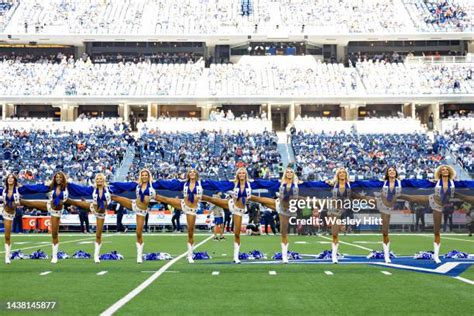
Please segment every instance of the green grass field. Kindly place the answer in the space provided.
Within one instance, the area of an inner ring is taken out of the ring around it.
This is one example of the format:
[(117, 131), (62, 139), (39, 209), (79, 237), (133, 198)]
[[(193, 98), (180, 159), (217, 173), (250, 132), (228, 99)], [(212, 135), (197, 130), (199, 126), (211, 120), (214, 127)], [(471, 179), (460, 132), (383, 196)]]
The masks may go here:
[[(440, 315), (471, 315), (474, 308), (474, 285), (447, 276), (408, 271), (364, 264), (254, 264), (221, 264), (232, 260), (233, 235), (227, 235), (227, 241), (207, 241), (196, 251), (207, 251), (213, 258), (207, 261), (198, 261), (194, 264), (188, 264), (184, 258), (177, 261), (141, 292), (118, 310), (116, 315), (136, 315), (144, 312), (168, 315), (223, 315), (303, 314), (372, 315), (417, 315), (421, 314)], [(169, 261), (151, 261), (138, 265), (135, 261), (135, 236), (131, 234), (108, 234), (103, 240), (102, 253), (117, 249), (126, 258), (122, 261), (105, 261), (95, 265), (92, 260), (66, 259), (53, 266), (48, 260), (17, 260), (8, 265), (3, 264), (3, 251), (1, 257), (0, 273), (1, 303), (0, 314), (5, 314), (6, 301), (56, 301), (57, 305), (53, 311), (15, 312), (14, 315), (29, 314), (45, 315), (58, 314), (81, 315), (98, 315), (135, 289)], [(186, 235), (145, 234), (145, 252), (169, 252), (174, 258), (186, 251)], [(420, 235), (391, 235), (391, 248), (398, 255), (411, 255), (420, 250), (431, 250), (433, 238), (430, 234)], [(367, 255), (369, 251), (365, 248), (381, 250), (381, 235), (341, 235), (340, 253)], [(316, 254), (331, 247), (327, 236), (290, 236), (290, 250), (306, 254)], [(263, 236), (253, 237), (243, 236), (241, 251), (260, 250), (266, 253), (269, 258), (280, 249), (280, 238), (275, 236)], [(50, 256), (50, 235), (13, 235), (13, 249), (21, 249), (28, 254), (41, 248)], [(80, 249), (93, 253), (94, 235), (61, 235), (60, 250), (71, 254)], [(455, 249), (474, 254), (474, 239), (463, 235), (445, 235), (442, 241), (442, 253)], [(469, 280), (474, 280), (474, 265), (460, 276)], [(196, 244), (206, 239), (210, 235), (197, 235)], [(47, 271), (52, 271), (46, 275), (39, 275)], [(108, 271), (102, 275), (96, 275), (102, 271)], [(390, 276), (381, 272), (390, 271)], [(271, 276), (270, 271), (277, 272)]]

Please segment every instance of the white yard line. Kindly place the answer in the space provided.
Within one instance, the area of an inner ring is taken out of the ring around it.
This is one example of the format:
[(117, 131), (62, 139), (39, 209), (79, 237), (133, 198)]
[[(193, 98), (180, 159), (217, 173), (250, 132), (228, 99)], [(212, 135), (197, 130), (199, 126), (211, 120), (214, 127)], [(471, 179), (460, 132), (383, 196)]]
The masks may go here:
[(53, 271), (47, 271), (40, 273), (40, 276), (43, 276), (51, 273)]
[(97, 275), (100, 276), (104, 275), (109, 272), (107, 271), (100, 271), (102, 272), (98, 272)]
[[(112, 315), (131, 300), (149, 286), (169, 268), (175, 263), (179, 260), (187, 256), (187, 251), (177, 257), (168, 262), (151, 276), (143, 282), (137, 287), (122, 298), (104, 311), (100, 315), (106, 316), (107, 315)], [(198, 244), (194, 247), (195, 249), (202, 245), (214, 237), (212, 235), (207, 238)]]
[[(339, 242), (338, 243), (352, 246), (362, 249), (370, 251), (374, 250), (363, 246), (362, 246), (351, 243), (346, 242), (339, 240)], [(325, 239), (333, 241), (332, 240), (332, 238), (327, 237), (323, 236), (318, 236)]]
[(325, 274), (330, 276), (334, 275), (333, 272), (329, 271), (324, 271)]
[(466, 279), (462, 277), (458, 276), (453, 278), (456, 279), (457, 279), (463, 282), (467, 283), (471, 285), (474, 285), (474, 281), (472, 280)]

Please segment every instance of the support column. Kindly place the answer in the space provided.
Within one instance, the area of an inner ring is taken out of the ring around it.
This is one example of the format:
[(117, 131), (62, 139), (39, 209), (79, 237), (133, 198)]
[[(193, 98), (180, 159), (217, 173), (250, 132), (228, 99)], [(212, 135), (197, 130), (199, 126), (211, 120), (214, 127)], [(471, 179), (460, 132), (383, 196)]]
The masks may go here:
[(10, 116), (15, 114), (15, 105), (13, 104), (2, 104), (2, 119), (4, 120), (10, 118)]
[(295, 103), (292, 102), (289, 107), (289, 115), (288, 120), (289, 118), (289, 123), (293, 123), (295, 119), (296, 115), (295, 114)]
[(267, 112), (268, 120), (272, 121), (270, 120), (272, 120), (272, 115), (271, 110), (272, 106), (271, 104), (267, 104)]
[(123, 119), (124, 122), (129, 122), (129, 116), (131, 112), (130, 109), (130, 105), (128, 104), (119, 104), (118, 111), (119, 116)]
[(301, 118), (302, 108), (301, 104), (295, 104), (295, 120), (299, 115)]
[(60, 104), (53, 104), (52, 107), (55, 108), (59, 108), (60, 112), (60, 120), (63, 121), (74, 121), (75, 117), (75, 108), (79, 106), (78, 105)]
[(433, 103), (435, 104), (431, 104), (429, 108), (430, 108), (430, 114), (433, 113), (433, 128), (435, 131), (439, 131), (441, 129), (440, 110), (440, 104), (438, 103)]
[(359, 107), (364, 106), (360, 104), (341, 104), (340, 106), (342, 109), (342, 116), (343, 120), (349, 121), (358, 120), (358, 113)]
[(406, 103), (402, 105), (402, 111), (403, 115), (407, 118), (415, 118), (415, 105), (412, 103)]
[(201, 119), (202, 121), (206, 121), (209, 120), (211, 110), (215, 107), (213, 104), (201, 103), (196, 105), (198, 106), (197, 107), (201, 109)]

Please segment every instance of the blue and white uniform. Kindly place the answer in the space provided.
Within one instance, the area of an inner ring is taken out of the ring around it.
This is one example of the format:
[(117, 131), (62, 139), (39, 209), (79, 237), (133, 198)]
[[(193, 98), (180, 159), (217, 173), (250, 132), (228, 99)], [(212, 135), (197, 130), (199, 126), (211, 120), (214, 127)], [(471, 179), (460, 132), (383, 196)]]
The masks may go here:
[(448, 182), (448, 186), (446, 192), (444, 191), (442, 181), (441, 179), (437, 181), (437, 182), (434, 189), (434, 194), (429, 195), (429, 204), (430, 206), (434, 211), (441, 212), (443, 211), (443, 207), (448, 203), (451, 198), (454, 198), (455, 188), (454, 182), (453, 180), (449, 180)]
[(331, 192), (332, 192), (332, 197), (334, 205), (328, 209), (328, 215), (336, 216), (340, 217), (343, 213), (345, 209), (337, 207), (339, 203), (340, 204), (344, 205), (346, 200), (350, 199), (351, 195), (351, 187), (348, 181), (345, 184), (345, 188), (344, 192), (341, 192), (338, 183), (334, 186)]
[(15, 206), (20, 204), (20, 195), (17, 187), (16, 186), (13, 188), (13, 192), (11, 196), (8, 196), (8, 190), (6, 187), (3, 191), (2, 197), (3, 203), (1, 207), (1, 212), (4, 219), (5, 220), (13, 221), (13, 220), (15, 216), (15, 212), (12, 214), (7, 212), (5, 209), (4, 205), (8, 206), (8, 208), (14, 208)]
[[(156, 192), (151, 183), (148, 183), (146, 189), (142, 191), (141, 184), (137, 185), (136, 190), (136, 199), (140, 199), (141, 203), (145, 201), (145, 196), (150, 196), (150, 198), (155, 198), (156, 194)], [(140, 216), (145, 217), (149, 209), (144, 209), (144, 210), (139, 208), (136, 202), (136, 200), (132, 200), (132, 211), (136, 213), (136, 215)]]
[(290, 199), (298, 198), (299, 192), (298, 183), (292, 183), (289, 189), (287, 185), (288, 184), (284, 183), (280, 186), (279, 191), (279, 198), (277, 198), (275, 202), (276, 206), (276, 211), (280, 214), (290, 217), (295, 215), (295, 213), (291, 212), (287, 209), (283, 209), (283, 204), (288, 205)]
[[(68, 195), (68, 190), (67, 188), (59, 193), (58, 195), (56, 192), (56, 188), (52, 188), (54, 189), (49, 193), (49, 199), (46, 205), (47, 209), (51, 216), (56, 217), (61, 217), (61, 215), (64, 210), (64, 204), (68, 199), (69, 193)], [(53, 209), (53, 205), (55, 207), (59, 207), (61, 204), (62, 201), (62, 209), (58, 210)]]
[[(245, 182), (245, 187), (242, 191), (240, 188), (240, 183), (237, 183), (231, 193), (232, 198), (228, 200), (228, 207), (232, 214), (240, 216), (247, 213), (247, 208), (246, 203), (247, 201), (251, 196), (252, 191), (251, 186), (249, 182)], [(234, 199), (237, 200), (241, 200), (243, 205), (244, 205), (244, 208), (240, 208), (236, 206)]]
[(106, 215), (106, 214), (105, 210), (103, 213), (98, 212), (98, 211), (106, 208), (111, 202), (111, 195), (109, 190), (107, 187), (103, 188), (102, 195), (99, 194), (99, 189), (95, 187), (92, 196), (93, 199), (91, 204), (90, 205), (90, 209), (93, 214), (98, 218), (104, 219)]
[(192, 203), (193, 203), (197, 200), (198, 204), (200, 202), (203, 194), (203, 188), (200, 181), (196, 181), (193, 189), (191, 190), (189, 181), (188, 181), (184, 184), (183, 191), (183, 199), (181, 199), (181, 205), (182, 211), (186, 214), (193, 215), (195, 216), (198, 208), (192, 208), (186, 205), (185, 200), (187, 199)]
[[(401, 181), (396, 178), (393, 189), (390, 188), (390, 184), (388, 180), (384, 181), (384, 184), (382, 188), (381, 195), (375, 198), (376, 199), (377, 209), (382, 213), (389, 215), (393, 212), (395, 202), (401, 194), (402, 190)], [(383, 198), (390, 202), (391, 206), (388, 206), (384, 203)]]

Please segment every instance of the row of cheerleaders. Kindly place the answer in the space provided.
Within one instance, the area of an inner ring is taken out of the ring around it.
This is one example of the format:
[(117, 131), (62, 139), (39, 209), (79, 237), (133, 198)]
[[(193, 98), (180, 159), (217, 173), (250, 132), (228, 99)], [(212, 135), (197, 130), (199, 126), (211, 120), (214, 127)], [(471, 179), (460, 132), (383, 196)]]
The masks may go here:
[[(359, 187), (369, 187), (376, 188), (378, 194), (373, 197), (362, 196), (370, 201), (371, 205), (376, 205), (381, 214), (382, 220), (383, 249), (386, 262), (390, 262), (390, 250), (389, 231), (390, 217), (397, 199), (424, 204), (432, 208), (434, 220), (434, 262), (440, 263), (439, 255), (440, 247), (440, 231), (443, 207), (454, 197), (474, 205), (474, 196), (460, 194), (454, 188), (474, 188), (474, 181), (455, 181), (455, 171), (450, 165), (443, 165), (438, 167), (435, 173), (435, 182), (406, 180), (400, 181), (395, 167), (387, 168), (384, 181), (349, 182), (347, 169), (342, 168), (338, 169), (333, 180), (328, 182), (299, 182), (293, 169), (288, 167), (280, 181), (256, 180), (250, 182), (245, 168), (238, 169), (233, 182), (209, 181), (201, 181), (199, 174), (194, 168), (188, 170), (185, 181), (171, 180), (153, 182), (151, 172), (146, 169), (140, 170), (137, 182), (115, 182), (108, 185), (104, 174), (96, 174), (94, 187), (81, 186), (67, 182), (66, 174), (58, 171), (53, 177), (50, 185), (37, 184), (20, 186), (15, 175), (11, 174), (6, 177), (2, 191), (3, 203), (3, 217), (5, 221), (5, 262), (10, 264), (11, 243), (10, 238), (12, 222), (17, 205), (49, 212), (51, 217), (52, 250), (51, 263), (57, 263), (59, 242), (58, 234), (61, 214), (65, 205), (73, 205), (91, 211), (97, 217), (97, 224), (94, 260), (98, 264), (101, 245), (101, 236), (107, 207), (113, 200), (136, 214), (136, 233), (137, 263), (142, 263), (144, 242), (142, 233), (145, 219), (151, 200), (170, 205), (177, 209), (181, 209), (186, 215), (188, 231), (187, 250), (187, 261), (193, 263), (194, 228), (198, 205), (202, 200), (233, 213), (234, 229), (234, 244), (233, 259), (235, 263), (239, 263), (240, 235), (243, 215), (247, 213), (247, 201), (258, 202), (280, 214), (282, 262), (288, 264), (288, 233), (289, 219), (296, 214), (290, 211), (290, 202), (303, 197), (299, 193), (300, 188), (329, 188), (331, 192), (329, 200), (349, 200), (361, 198), (352, 188)], [(332, 262), (337, 263), (339, 226), (332, 224)], [(434, 189), (429, 195), (415, 195), (401, 194), (404, 187), (418, 187)], [(269, 198), (252, 195), (252, 190), (262, 188), (278, 192), (277, 198)], [(159, 190), (182, 191), (183, 199), (165, 197), (156, 192)], [(47, 193), (48, 199), (44, 201), (24, 199), (24, 194)], [(215, 195), (211, 197), (204, 194), (204, 189), (213, 191), (230, 192), (228, 199), (223, 199)], [(328, 209), (328, 216), (337, 218), (341, 216), (343, 209), (334, 207)], [(117, 195), (127, 191), (135, 191), (136, 197), (132, 199)], [(70, 196), (90, 196), (91, 200), (74, 200)]]

